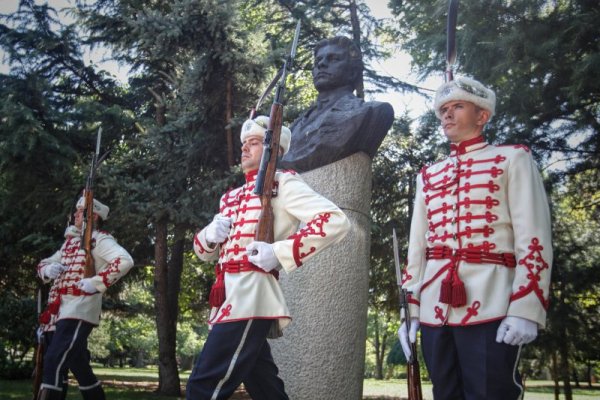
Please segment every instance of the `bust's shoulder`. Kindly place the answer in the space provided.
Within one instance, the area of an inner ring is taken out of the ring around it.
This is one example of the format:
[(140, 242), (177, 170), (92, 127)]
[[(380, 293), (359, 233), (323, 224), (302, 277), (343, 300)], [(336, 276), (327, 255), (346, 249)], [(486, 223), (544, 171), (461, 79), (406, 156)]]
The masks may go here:
[(382, 114), (386, 115), (389, 114), (393, 117), (394, 112), (393, 108), (390, 103), (385, 102), (373, 101), (367, 101), (352, 94), (348, 94), (339, 98), (335, 105), (335, 109), (342, 111), (355, 110), (360, 110), (365, 112), (369, 111), (372, 113)]
[(342, 110), (352, 109), (356, 108), (361, 107), (365, 104), (364, 100), (352, 94), (346, 94), (337, 99), (335, 103), (334, 108)]

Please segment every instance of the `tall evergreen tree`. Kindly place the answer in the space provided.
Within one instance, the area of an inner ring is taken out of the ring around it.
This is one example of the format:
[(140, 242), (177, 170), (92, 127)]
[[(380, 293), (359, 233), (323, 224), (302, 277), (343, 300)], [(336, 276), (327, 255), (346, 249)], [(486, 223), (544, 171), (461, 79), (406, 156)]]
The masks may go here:
[(30, 278), (35, 274), (34, 266), (41, 257), (50, 255), (59, 243), (67, 218), (84, 183), (94, 145), (96, 130), (101, 124), (105, 126), (105, 144), (110, 145), (119, 139), (110, 128), (119, 123), (118, 108), (115, 83), (108, 74), (86, 65), (83, 60), (83, 51), (73, 26), (61, 23), (57, 11), (46, 5), (37, 6), (33, 1), (24, 0), (15, 14), (4, 16), (0, 28), (0, 44), (6, 55), (11, 72), (0, 76), (0, 106), (2, 122), (0, 129), (0, 179), (2, 183), (0, 194), (0, 212), (3, 223), (1, 230), (5, 245), (0, 253), (4, 262), (0, 268), (0, 286), (12, 287), (24, 293), (35, 281)]

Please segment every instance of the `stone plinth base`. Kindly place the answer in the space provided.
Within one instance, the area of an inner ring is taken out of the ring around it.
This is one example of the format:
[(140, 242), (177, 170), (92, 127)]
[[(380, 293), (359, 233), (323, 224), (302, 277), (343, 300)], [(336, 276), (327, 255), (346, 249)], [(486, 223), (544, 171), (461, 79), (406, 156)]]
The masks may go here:
[(343, 241), (319, 254), (290, 275), (280, 274), (280, 280), (292, 317), (292, 324), (285, 329), (283, 338), (270, 341), (275, 359), (291, 400), (358, 400), (362, 398), (368, 299), (368, 276), (370, 241), (371, 160), (365, 153), (358, 153), (327, 166), (302, 174), (303, 179), (316, 191), (332, 201), (344, 211), (352, 223), (352, 228)]

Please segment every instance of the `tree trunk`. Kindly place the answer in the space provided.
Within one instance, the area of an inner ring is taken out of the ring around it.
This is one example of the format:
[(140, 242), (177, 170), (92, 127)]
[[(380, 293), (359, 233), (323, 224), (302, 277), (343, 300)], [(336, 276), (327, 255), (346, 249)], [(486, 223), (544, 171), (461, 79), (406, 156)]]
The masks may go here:
[[(356, 0), (351, 0), (349, 6), (350, 10), (351, 22), (353, 41), (357, 46), (361, 54), (362, 59), (361, 38), (360, 33), (361, 35), (360, 21), (358, 17), (358, 13), (356, 4)], [(361, 72), (360, 78), (355, 86), (356, 96), (360, 98), (364, 98), (364, 87), (363, 76)]]
[[(573, 396), (570, 381), (571, 376), (570, 371), (570, 366), (568, 356), (568, 352), (567, 343), (564, 339), (559, 346), (560, 355), (561, 363), (560, 370), (564, 386), (564, 392), (566, 400), (573, 400)], [(566, 338), (567, 336), (563, 334), (563, 338)], [(565, 334), (567, 332), (562, 332)]]
[(176, 358), (176, 331), (177, 313), (173, 314), (171, 302), (169, 296), (169, 288), (170, 284), (169, 280), (168, 255), (168, 227), (166, 218), (156, 221), (155, 234), (155, 277), (154, 281), (157, 330), (159, 345), (159, 379), (158, 392), (165, 395), (177, 396), (181, 396), (180, 383)]
[(381, 379), (385, 379), (384, 373), (385, 369), (385, 358), (387, 347), (386, 345), (387, 341), (387, 331), (384, 331), (384, 332), (381, 338), (381, 342), (380, 359), (379, 364), (380, 362), (381, 375)]
[(559, 380), (558, 367), (557, 354), (554, 350), (552, 353), (552, 366), (551, 364), (552, 377), (554, 384), (554, 398), (555, 400), (559, 400), (560, 396), (560, 384)]
[(379, 318), (375, 316), (375, 336), (374, 340), (375, 358), (376, 362), (375, 371), (375, 379), (379, 380), (383, 380), (383, 371), (381, 357), (381, 342), (379, 328)]

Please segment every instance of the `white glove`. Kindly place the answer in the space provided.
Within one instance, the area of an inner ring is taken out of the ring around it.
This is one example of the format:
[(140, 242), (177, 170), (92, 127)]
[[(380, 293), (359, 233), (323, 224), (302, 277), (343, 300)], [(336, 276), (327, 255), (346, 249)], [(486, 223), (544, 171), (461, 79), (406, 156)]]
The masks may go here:
[(207, 242), (216, 244), (223, 242), (227, 238), (229, 233), (232, 220), (230, 217), (226, 217), (219, 214), (216, 214), (212, 222), (207, 226), (205, 235)]
[(46, 266), (44, 270), (44, 274), (47, 278), (52, 279), (56, 279), (61, 273), (67, 269), (67, 267), (57, 262), (52, 262), (52, 263)]
[(77, 282), (77, 287), (84, 292), (92, 294), (98, 292), (98, 291), (93, 283), (91, 278), (84, 278)]
[(255, 241), (246, 246), (246, 251), (248, 258), (250, 262), (264, 270), (265, 272), (269, 272), (275, 268), (279, 265), (279, 261), (276, 256), (274, 252), (272, 244), (267, 243), (265, 242)]
[(412, 354), (411, 349), (410, 343), (415, 343), (416, 341), (417, 332), (420, 326), (419, 318), (413, 317), (410, 323), (410, 332), (407, 332), (406, 326), (406, 322), (402, 323), (398, 331), (398, 335), (406, 360), (409, 360)]
[(534, 340), (537, 336), (538, 327), (537, 323), (524, 318), (512, 316), (506, 316), (501, 323), (497, 331), (496, 341), (499, 343), (503, 342), (510, 345), (520, 345), (527, 344)]

